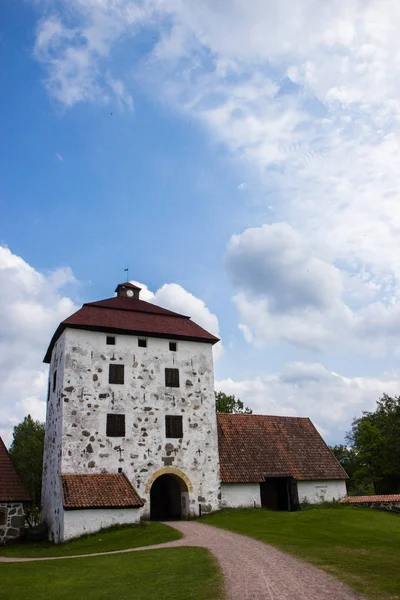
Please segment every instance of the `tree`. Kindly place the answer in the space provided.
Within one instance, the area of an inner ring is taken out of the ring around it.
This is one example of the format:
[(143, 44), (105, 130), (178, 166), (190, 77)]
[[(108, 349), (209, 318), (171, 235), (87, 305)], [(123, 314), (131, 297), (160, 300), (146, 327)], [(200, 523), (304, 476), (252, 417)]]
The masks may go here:
[(41, 500), (42, 467), (44, 446), (45, 424), (38, 421), (34, 421), (29, 414), (21, 423), (14, 427), (13, 434), (13, 440), (9, 452), (16, 468), (25, 486), (28, 490), (32, 498), (33, 506), (39, 505)]
[(346, 483), (348, 495), (369, 495), (374, 493), (374, 489), (371, 482), (368, 480), (358, 479), (358, 472), (360, 468), (360, 461), (356, 448), (345, 445), (335, 445), (330, 448), (338, 461), (347, 473), (349, 477)]
[(216, 409), (217, 413), (224, 413), (247, 414), (251, 414), (254, 412), (248, 407), (244, 407), (244, 403), (233, 395), (228, 395), (222, 392), (215, 392), (216, 405)]
[(347, 434), (347, 439), (357, 453), (358, 466), (354, 474), (355, 480), (361, 483), (371, 482), (376, 494), (383, 494), (400, 492), (400, 397), (391, 397), (385, 394), (378, 400), (376, 410), (372, 412), (363, 412), (363, 416), (353, 420), (351, 431)]

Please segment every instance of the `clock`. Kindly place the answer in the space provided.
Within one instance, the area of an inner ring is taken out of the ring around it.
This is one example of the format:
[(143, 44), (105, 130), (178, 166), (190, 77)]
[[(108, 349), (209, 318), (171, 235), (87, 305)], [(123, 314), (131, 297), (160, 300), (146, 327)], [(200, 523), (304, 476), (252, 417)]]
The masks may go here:
[(132, 290), (131, 291), (130, 289), (126, 291), (126, 296), (129, 297), (133, 297), (134, 294)]

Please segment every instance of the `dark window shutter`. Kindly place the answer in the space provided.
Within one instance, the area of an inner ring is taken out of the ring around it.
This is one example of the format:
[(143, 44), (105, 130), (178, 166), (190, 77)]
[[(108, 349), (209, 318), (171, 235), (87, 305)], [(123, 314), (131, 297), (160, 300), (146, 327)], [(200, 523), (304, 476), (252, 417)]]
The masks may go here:
[(106, 339), (106, 345), (115, 345), (115, 337), (113, 336), (107, 336)]
[(118, 364), (110, 364), (109, 367), (109, 383), (116, 384), (124, 384), (124, 365)]
[(179, 369), (173, 368), (166, 368), (165, 371), (165, 383), (166, 387), (178, 387), (180, 386), (179, 381)]
[(169, 350), (172, 351), (176, 351), (177, 349), (177, 343), (175, 342), (169, 342)]
[(147, 346), (147, 339), (138, 339), (138, 347), (142, 347), (146, 348)]
[(183, 438), (183, 421), (182, 416), (165, 416), (166, 434), (166, 438)]
[(55, 392), (57, 383), (57, 370), (55, 370), (53, 374), (53, 392)]
[(125, 437), (125, 414), (107, 414), (106, 435), (109, 437)]

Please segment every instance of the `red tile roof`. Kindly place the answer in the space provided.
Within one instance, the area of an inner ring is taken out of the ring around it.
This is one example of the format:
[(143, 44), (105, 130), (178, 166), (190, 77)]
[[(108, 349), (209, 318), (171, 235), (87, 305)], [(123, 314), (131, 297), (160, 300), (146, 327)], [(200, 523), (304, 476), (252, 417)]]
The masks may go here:
[(143, 502), (125, 475), (119, 474), (62, 474), (63, 501), (64, 509), (70, 509), (109, 508), (138, 508), (143, 506)]
[(308, 418), (234, 414), (217, 414), (220, 467), (222, 483), (230, 483), (263, 482), (265, 477), (274, 477), (291, 476), (299, 480), (341, 480), (349, 478)]
[(31, 502), (31, 498), (28, 492), (24, 486), (16, 470), (6, 447), (2, 439), (0, 437), (0, 502)]
[(389, 495), (384, 495), (362, 496), (348, 496), (340, 502), (353, 504), (354, 503), (360, 503), (383, 502), (400, 502), (400, 494), (393, 494)]
[(66, 328), (74, 328), (98, 331), (117, 332), (129, 334), (177, 339), (184, 339), (214, 344), (220, 340), (195, 323), (188, 317), (165, 309), (139, 299), (127, 298), (119, 296), (95, 302), (84, 304), (82, 308), (62, 322), (57, 329), (51, 341), (43, 362), (50, 363), (52, 350), (57, 340)]

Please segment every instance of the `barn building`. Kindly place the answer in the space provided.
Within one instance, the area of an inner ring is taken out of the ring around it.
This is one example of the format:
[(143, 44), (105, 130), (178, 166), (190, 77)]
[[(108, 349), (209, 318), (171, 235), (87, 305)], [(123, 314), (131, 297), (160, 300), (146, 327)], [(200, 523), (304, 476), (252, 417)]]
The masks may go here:
[(225, 506), (264, 506), (281, 509), (292, 509), (305, 497), (311, 502), (344, 496), (346, 475), (308, 419), (251, 415), (216, 415), (212, 348), (219, 340), (188, 317), (140, 300), (140, 288), (128, 282), (117, 286), (115, 297), (87, 304), (60, 324), (51, 341), (44, 360), (50, 364), (43, 477), (42, 514), (53, 540), (59, 542), (118, 523), (134, 523), (142, 519), (178, 519), (213, 511)]
[(31, 499), (16, 470), (5, 445), (0, 437), (0, 545), (17, 540), (21, 535), (24, 529), (26, 506), (31, 505)]

